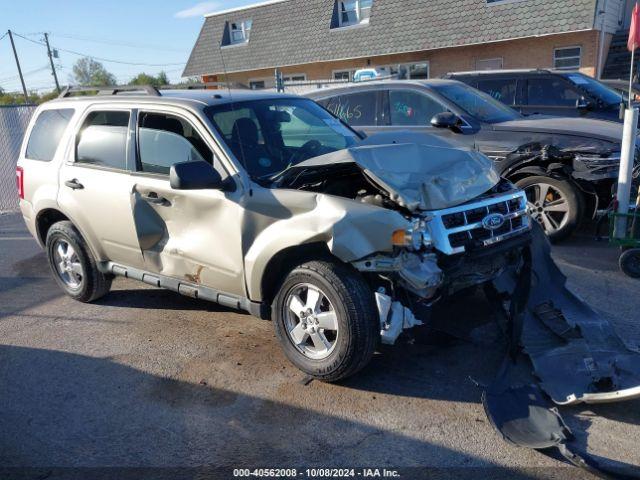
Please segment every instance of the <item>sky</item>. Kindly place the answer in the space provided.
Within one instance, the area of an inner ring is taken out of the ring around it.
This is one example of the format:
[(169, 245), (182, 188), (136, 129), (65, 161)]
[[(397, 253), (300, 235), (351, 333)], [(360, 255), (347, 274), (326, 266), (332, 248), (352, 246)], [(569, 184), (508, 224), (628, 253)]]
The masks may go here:
[[(49, 91), (55, 86), (43, 40), (43, 32), (49, 33), (51, 47), (59, 50), (59, 58), (55, 60), (60, 85), (70, 84), (73, 64), (84, 54), (99, 61), (123, 84), (141, 72), (155, 75), (163, 69), (172, 81), (178, 81), (204, 21), (204, 14), (255, 3), (259, 0), (221, 0), (200, 2), (192, 0), (111, 0), (107, 1), (81, 0), (0, 0), (0, 38), (10, 29), (15, 33), (14, 39), (28, 90)], [(0, 87), (6, 91), (20, 91), (21, 87), (15, 62), (8, 35), (0, 40)]]

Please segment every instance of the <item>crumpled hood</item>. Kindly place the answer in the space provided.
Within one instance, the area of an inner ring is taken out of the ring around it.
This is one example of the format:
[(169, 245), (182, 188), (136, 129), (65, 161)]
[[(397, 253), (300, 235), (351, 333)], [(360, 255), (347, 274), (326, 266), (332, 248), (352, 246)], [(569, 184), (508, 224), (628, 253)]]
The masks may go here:
[[(499, 182), (500, 178), (489, 158), (479, 152), (462, 148), (454, 148), (449, 144), (430, 135), (393, 132), (395, 133), (375, 135), (353, 147), (317, 157), (301, 163), (296, 167), (323, 166), (342, 163), (356, 163), (370, 180), (389, 194), (390, 198), (399, 205), (412, 211), (442, 209), (462, 204), (487, 192)], [(392, 137), (395, 143), (387, 142)]]
[(617, 122), (605, 120), (586, 118), (562, 117), (553, 117), (541, 115), (534, 115), (521, 119), (498, 123), (493, 125), (493, 129), (501, 131), (511, 131), (559, 134), (563, 134), (605, 140), (616, 143), (621, 143), (623, 125)]

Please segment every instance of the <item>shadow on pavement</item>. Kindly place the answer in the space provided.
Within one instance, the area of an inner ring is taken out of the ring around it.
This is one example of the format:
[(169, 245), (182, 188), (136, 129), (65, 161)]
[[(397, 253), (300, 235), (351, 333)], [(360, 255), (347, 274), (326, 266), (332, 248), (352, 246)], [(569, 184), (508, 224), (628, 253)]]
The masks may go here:
[[(180, 466), (252, 467), (319, 466), (374, 466), (380, 468), (419, 465), (422, 458), (446, 458), (452, 465), (467, 465), (472, 468), (440, 470), (439, 478), (458, 478), (461, 473), (494, 478), (536, 478), (549, 471), (519, 471), (503, 468), (469, 455), (355, 422), (247, 395), (158, 376), (108, 360), (54, 351), (0, 345), (0, 467), (33, 467), (45, 473), (53, 467), (155, 467), (155, 478), (160, 478), (164, 468)], [(17, 478), (22, 469), (4, 470), (4, 478)], [(72, 468), (51, 478), (72, 478), (75, 472)], [(412, 472), (420, 477), (423, 469)], [(141, 478), (133, 472), (131, 478)]]
[(239, 314), (250, 315), (245, 312), (231, 309), (215, 303), (190, 298), (168, 290), (161, 289), (150, 287), (137, 289), (124, 289), (112, 290), (109, 294), (93, 303), (97, 305), (105, 305), (113, 307), (117, 307), (141, 309), (184, 310), (191, 311), (214, 312), (233, 312)]

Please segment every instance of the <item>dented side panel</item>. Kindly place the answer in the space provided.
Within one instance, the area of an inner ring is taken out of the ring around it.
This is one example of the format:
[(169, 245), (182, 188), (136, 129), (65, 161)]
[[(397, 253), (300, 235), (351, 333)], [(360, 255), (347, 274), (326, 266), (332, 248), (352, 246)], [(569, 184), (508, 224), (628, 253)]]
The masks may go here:
[(293, 190), (271, 190), (255, 187), (252, 197), (247, 197), (244, 204), (243, 237), (248, 296), (252, 300), (261, 300), (261, 286), (262, 278), (270, 261), (278, 252), (291, 247), (314, 243), (324, 243), (332, 254), (342, 261), (348, 263), (378, 252), (392, 252), (391, 234), (394, 230), (409, 228), (410, 224), (402, 215), (397, 212), (344, 198)]
[[(242, 215), (242, 208), (237, 202), (237, 194), (229, 194), (216, 190), (179, 191), (171, 189), (168, 179), (141, 177), (137, 178), (131, 194), (134, 219), (141, 251), (144, 257), (144, 266), (148, 271), (185, 280), (190, 283), (201, 284), (221, 291), (240, 296), (245, 296), (239, 219)], [(159, 199), (165, 199), (160, 203), (147, 202), (144, 197), (155, 193)]]

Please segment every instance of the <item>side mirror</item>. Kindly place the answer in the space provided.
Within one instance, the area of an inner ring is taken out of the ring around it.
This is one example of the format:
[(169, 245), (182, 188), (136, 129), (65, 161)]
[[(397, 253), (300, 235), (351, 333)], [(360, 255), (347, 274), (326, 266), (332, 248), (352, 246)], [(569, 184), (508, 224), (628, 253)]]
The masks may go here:
[(458, 116), (450, 112), (442, 112), (435, 115), (431, 120), (431, 125), (436, 128), (447, 128), (457, 132), (459, 132), (459, 126), (461, 122)]
[(576, 100), (576, 108), (579, 110), (588, 110), (592, 108), (592, 104), (583, 96), (580, 97), (580, 98)]
[(183, 162), (172, 165), (170, 169), (170, 187), (177, 190), (219, 189), (223, 187), (223, 182), (220, 175), (209, 163), (202, 161), (192, 161), (190, 162)]

